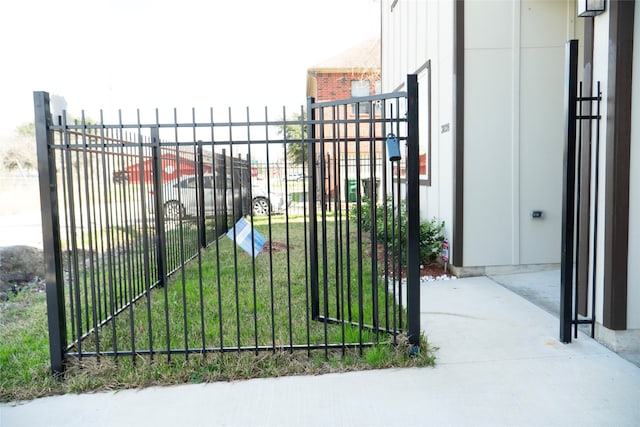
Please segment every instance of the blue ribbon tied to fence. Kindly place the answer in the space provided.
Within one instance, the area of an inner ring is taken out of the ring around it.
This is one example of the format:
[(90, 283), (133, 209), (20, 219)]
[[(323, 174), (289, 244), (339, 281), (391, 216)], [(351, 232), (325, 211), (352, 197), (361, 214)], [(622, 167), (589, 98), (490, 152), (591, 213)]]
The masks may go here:
[[(257, 257), (257, 256), (265, 245), (266, 239), (256, 230), (252, 226), (245, 218), (240, 218), (232, 228), (227, 232), (227, 236), (232, 240), (235, 240), (237, 245), (250, 255)], [(252, 235), (253, 237), (253, 245), (252, 242)]]

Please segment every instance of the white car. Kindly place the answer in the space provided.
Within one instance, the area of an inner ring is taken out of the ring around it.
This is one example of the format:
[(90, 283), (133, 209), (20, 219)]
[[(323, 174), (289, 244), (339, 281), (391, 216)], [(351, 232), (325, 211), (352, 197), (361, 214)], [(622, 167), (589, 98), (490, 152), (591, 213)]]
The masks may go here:
[[(162, 185), (164, 215), (167, 220), (173, 220), (188, 217), (194, 217), (198, 215), (197, 196), (197, 175), (184, 175)], [(204, 203), (204, 216), (216, 216), (216, 211), (222, 214), (226, 208), (227, 214), (231, 215), (233, 211), (233, 199), (231, 178), (227, 177), (225, 198), (221, 196), (220, 183), (216, 182), (219, 190), (214, 189), (214, 178), (212, 174), (203, 175)], [(267, 215), (284, 210), (285, 206), (285, 199), (282, 194), (273, 191), (268, 193), (265, 187), (254, 184), (251, 191), (253, 215)], [(233, 189), (236, 196), (236, 209), (241, 210), (243, 197), (249, 197), (247, 189), (237, 184)]]
[(286, 207), (291, 202), (291, 198), (290, 194), (287, 202), (283, 194), (275, 191), (268, 192), (266, 187), (256, 184), (252, 184), (252, 209), (254, 216), (268, 215), (272, 213), (276, 213), (284, 211)]

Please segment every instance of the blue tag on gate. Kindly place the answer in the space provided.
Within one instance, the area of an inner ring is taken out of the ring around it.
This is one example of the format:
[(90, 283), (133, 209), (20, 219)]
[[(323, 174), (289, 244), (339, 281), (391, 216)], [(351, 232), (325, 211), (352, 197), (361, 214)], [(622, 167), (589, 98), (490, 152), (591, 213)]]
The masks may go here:
[(386, 142), (387, 148), (388, 157), (390, 162), (401, 160), (400, 150), (399, 149), (399, 143), (397, 138), (393, 133), (388, 134)]
[[(234, 229), (235, 231), (235, 238), (236, 244), (242, 248), (247, 253), (255, 258), (265, 245), (266, 240), (257, 230), (253, 229), (250, 223), (244, 218), (240, 218), (236, 224), (227, 233), (227, 237), (234, 241)], [(253, 245), (252, 242), (252, 236), (253, 238)]]

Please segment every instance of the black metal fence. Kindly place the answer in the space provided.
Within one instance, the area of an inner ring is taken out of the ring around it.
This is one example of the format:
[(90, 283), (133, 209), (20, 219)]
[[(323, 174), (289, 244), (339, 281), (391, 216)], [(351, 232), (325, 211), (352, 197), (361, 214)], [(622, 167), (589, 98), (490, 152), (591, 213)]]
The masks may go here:
[[(417, 167), (387, 161), (387, 138), (406, 143), (409, 160), (417, 144), (417, 82), (410, 76), (410, 92), (354, 99), (335, 103), (307, 103), (308, 120), (289, 120), (285, 109), (281, 119), (270, 120), (266, 108), (261, 118), (234, 120), (230, 109), (227, 120), (215, 121), (212, 110), (207, 121), (182, 122), (155, 122), (123, 121), (121, 111), (115, 124), (86, 118), (68, 124), (64, 117), (50, 117), (48, 93), (34, 92), (39, 165), (52, 371), (61, 371), (67, 357), (165, 355), (249, 350), (361, 348), (386, 336), (394, 337), (408, 327), (411, 343), (419, 345), (419, 312), (418, 261), (411, 252), (412, 239), (403, 240), (417, 225), (417, 186), (415, 198), (400, 194), (400, 170), (406, 168), (408, 184)], [(409, 313), (403, 305), (399, 279), (405, 272), (408, 278)], [(300, 137), (289, 139), (287, 129), (295, 129)]]
[[(595, 285), (597, 274), (598, 195), (600, 127), (602, 94), (599, 81), (595, 86), (593, 96), (591, 87), (584, 89), (582, 82), (578, 83), (578, 40), (571, 40), (566, 45), (565, 115), (566, 133), (563, 178), (561, 278), (560, 321), (560, 340), (565, 343), (571, 343), (572, 335), (577, 338), (579, 325), (590, 325), (590, 332), (592, 339), (595, 334), (595, 314), (596, 298)], [(588, 225), (593, 205), (593, 226)], [(593, 171), (590, 166), (592, 152), (594, 153)], [(586, 221), (586, 226), (581, 226), (581, 219)], [(593, 193), (593, 202), (589, 201)]]

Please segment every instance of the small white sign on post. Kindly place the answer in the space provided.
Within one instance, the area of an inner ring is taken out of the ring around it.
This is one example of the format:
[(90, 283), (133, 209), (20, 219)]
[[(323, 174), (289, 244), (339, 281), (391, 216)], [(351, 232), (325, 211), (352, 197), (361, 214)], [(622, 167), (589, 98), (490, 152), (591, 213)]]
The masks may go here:
[[(242, 248), (246, 252), (255, 258), (263, 248), (266, 242), (266, 240), (257, 230), (253, 229), (250, 223), (244, 218), (240, 218), (232, 228), (227, 232), (227, 236), (232, 240), (235, 240), (236, 244)], [(252, 242), (252, 234), (253, 236), (253, 245)]]

